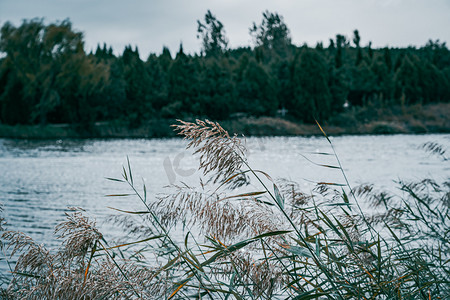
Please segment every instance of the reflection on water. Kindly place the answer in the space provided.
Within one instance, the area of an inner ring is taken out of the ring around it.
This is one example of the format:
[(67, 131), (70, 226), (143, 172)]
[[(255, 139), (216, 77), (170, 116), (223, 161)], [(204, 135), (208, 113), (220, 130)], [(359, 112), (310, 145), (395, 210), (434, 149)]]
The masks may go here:
[[(118, 183), (105, 180), (105, 176), (119, 178), (128, 155), (136, 179), (141, 178), (146, 184), (150, 197), (163, 191), (162, 187), (170, 183), (182, 181), (194, 185), (200, 176), (196, 159), (183, 149), (187, 143), (180, 139), (86, 140), (18, 140), (0, 139), (0, 202), (3, 206), (8, 229), (22, 231), (51, 248), (57, 245), (53, 232), (55, 225), (64, 218), (64, 213), (69, 206), (83, 207), (90, 214), (96, 216), (100, 225), (112, 211), (106, 207), (126, 209), (143, 209), (137, 201), (127, 198), (103, 196), (108, 194), (128, 192)], [(380, 187), (395, 191), (394, 179), (416, 180), (433, 177), (438, 183), (449, 179), (450, 164), (425, 152), (420, 146), (427, 141), (437, 142), (450, 149), (450, 135), (441, 135), (347, 136), (331, 138), (351, 184), (373, 183)], [(313, 181), (343, 182), (342, 175), (339, 171), (314, 165), (303, 157), (320, 164), (336, 165), (335, 156), (327, 155), (331, 150), (326, 140), (320, 137), (275, 137), (271, 138), (247, 138), (248, 162), (256, 169), (264, 170), (274, 177), (283, 177), (299, 182), (307, 190)], [(105, 226), (107, 235), (115, 236), (114, 228)]]

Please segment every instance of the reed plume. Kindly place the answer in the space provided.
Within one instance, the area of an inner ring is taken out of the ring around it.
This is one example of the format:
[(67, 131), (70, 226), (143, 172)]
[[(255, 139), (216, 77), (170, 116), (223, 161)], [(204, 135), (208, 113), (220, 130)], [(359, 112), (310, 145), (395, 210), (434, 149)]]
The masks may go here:
[(56, 227), (55, 233), (62, 241), (60, 249), (53, 253), (23, 233), (8, 231), (3, 234), (2, 239), (7, 242), (7, 247), (11, 249), (10, 256), (20, 253), (16, 263), (12, 279), (8, 287), (4, 292), (6, 297), (17, 299), (102, 299), (106, 298), (123, 299), (128, 299), (136, 297), (151, 299), (163, 295), (167, 287), (163, 280), (156, 278), (156, 269), (146, 267), (129, 260), (115, 260), (104, 253), (109, 250), (102, 246), (102, 235), (95, 226), (95, 222), (91, 221), (84, 215), (82, 209), (70, 208), (71, 213), (66, 213), (66, 219)]
[(231, 137), (228, 132), (221, 127), (217, 122), (196, 120), (196, 123), (188, 122), (179, 120), (180, 124), (173, 125), (175, 131), (186, 139), (190, 140), (186, 148), (196, 148), (195, 154), (200, 153), (200, 169), (203, 170), (204, 175), (214, 172), (212, 179), (215, 183), (221, 179), (225, 179), (231, 176), (241, 168), (245, 157), (246, 149), (239, 138), (236, 135)]

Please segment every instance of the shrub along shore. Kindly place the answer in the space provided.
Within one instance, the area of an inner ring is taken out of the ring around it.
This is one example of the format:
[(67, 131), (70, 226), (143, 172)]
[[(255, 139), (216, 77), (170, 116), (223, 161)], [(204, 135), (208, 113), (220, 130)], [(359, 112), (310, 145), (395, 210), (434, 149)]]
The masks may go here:
[[(356, 107), (338, 115), (328, 122), (323, 124), (329, 134), (333, 135), (352, 134), (393, 134), (450, 133), (449, 103), (439, 103), (441, 104), (420, 105), (405, 107), (382, 108), (366, 107)], [(175, 135), (170, 125), (174, 123), (174, 119), (154, 119), (144, 122), (140, 127), (130, 127), (128, 123), (123, 121), (98, 122), (88, 127), (66, 124), (28, 125), (10, 125), (0, 124), (0, 138), (36, 139), (73, 138), (153, 138), (174, 137)], [(251, 136), (269, 136), (320, 135), (321, 133), (316, 124), (307, 124), (279, 117), (250, 117), (246, 116), (220, 122), (229, 132)]]

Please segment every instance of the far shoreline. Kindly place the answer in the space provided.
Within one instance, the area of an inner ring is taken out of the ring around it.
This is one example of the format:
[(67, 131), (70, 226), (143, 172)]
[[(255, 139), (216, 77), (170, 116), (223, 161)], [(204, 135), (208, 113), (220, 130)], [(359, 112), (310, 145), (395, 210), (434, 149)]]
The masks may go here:
[[(450, 133), (450, 103), (439, 103), (425, 106), (416, 106), (404, 108), (391, 108), (383, 111), (377, 110), (375, 119), (367, 120), (372, 112), (352, 110), (338, 115), (328, 122), (320, 123), (326, 133), (332, 136), (351, 135), (421, 134), (444, 133)], [(153, 119), (143, 122), (140, 126), (132, 128), (124, 121), (99, 122), (92, 124), (87, 128), (78, 125), (64, 124), (30, 125), (12, 125), (0, 124), (0, 138), (23, 139), (87, 139), (92, 138), (107, 139), (138, 138), (168, 138), (177, 136), (170, 126), (178, 122), (174, 119)], [(316, 136), (323, 135), (316, 124), (306, 124), (279, 117), (242, 117), (234, 119), (223, 120), (218, 122), (231, 134), (250, 136)], [(186, 119), (186, 121), (196, 121), (193, 119)]]

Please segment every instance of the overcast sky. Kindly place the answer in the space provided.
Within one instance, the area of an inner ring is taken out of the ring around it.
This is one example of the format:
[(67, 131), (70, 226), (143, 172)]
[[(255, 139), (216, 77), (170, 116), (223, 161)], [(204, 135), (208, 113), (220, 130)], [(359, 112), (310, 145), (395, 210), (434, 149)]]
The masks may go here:
[(306, 43), (312, 46), (322, 40), (327, 47), (329, 38), (339, 33), (351, 38), (354, 29), (359, 29), (362, 46), (371, 41), (374, 47), (402, 47), (411, 45), (422, 46), (430, 39), (439, 39), (450, 44), (450, 0), (271, 0), (248, 1), (244, 0), (210, 0), (206, 1), (194, 0), (41, 0), (0, 0), (0, 24), (9, 21), (18, 27), (23, 19), (44, 18), (46, 23), (70, 19), (75, 29), (83, 32), (87, 51), (94, 49), (98, 43), (106, 43), (114, 48), (115, 53), (122, 53), (124, 46), (129, 44), (138, 46), (142, 58), (146, 58), (149, 53), (161, 53), (163, 46), (167, 46), (174, 54), (178, 49), (181, 41), (187, 53), (200, 52), (201, 42), (196, 38), (197, 20), (202, 19), (208, 9), (224, 24), (230, 47), (247, 46), (252, 44), (248, 29), (253, 22), (260, 23), (262, 19), (262, 12), (266, 10), (277, 12), (284, 17), (285, 22), (290, 30), (293, 43), (299, 45)]

